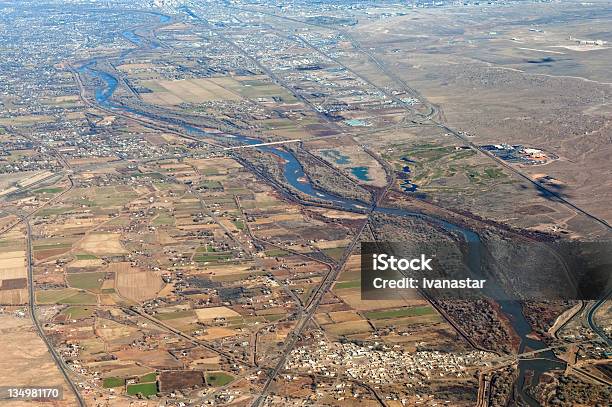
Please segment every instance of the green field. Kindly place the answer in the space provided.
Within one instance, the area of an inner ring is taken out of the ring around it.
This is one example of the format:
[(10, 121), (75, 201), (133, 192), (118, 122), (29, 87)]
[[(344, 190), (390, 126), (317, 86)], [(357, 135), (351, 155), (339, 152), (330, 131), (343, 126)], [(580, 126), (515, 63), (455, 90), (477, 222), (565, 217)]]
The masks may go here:
[(130, 224), (130, 221), (128, 217), (117, 217), (109, 221), (107, 221), (106, 225), (109, 226), (126, 226)]
[(224, 386), (230, 383), (234, 380), (233, 376), (222, 372), (212, 372), (206, 374), (206, 380), (207, 384), (211, 386), (218, 387)]
[(215, 253), (216, 251), (217, 250), (213, 247), (209, 245), (204, 245), (206, 246), (201, 246), (196, 249), (196, 253)]
[(42, 193), (47, 194), (45, 193), (52, 194), (61, 192), (64, 190), (61, 188), (43, 188), (33, 191), (33, 193)]
[(164, 177), (163, 175), (157, 172), (149, 172), (143, 173), (134, 171), (129, 173), (130, 176), (133, 177), (137, 178), (142, 177), (147, 177), (155, 179), (163, 179)]
[(378, 319), (383, 319), (396, 318), (410, 316), (420, 316), (433, 314), (434, 310), (428, 306), (423, 306), (421, 307), (414, 307), (380, 311), (365, 312), (364, 315), (366, 318), (375, 320)]
[(193, 258), (194, 261), (199, 262), (214, 262), (226, 260), (230, 259), (232, 257), (231, 253), (223, 252), (219, 253), (209, 254), (196, 254)]
[(157, 394), (157, 383), (143, 383), (141, 384), (135, 384), (127, 386), (127, 393), (130, 395), (137, 395), (139, 394), (145, 397), (151, 396)]
[(126, 190), (123, 187), (123, 190), (112, 187), (96, 187), (98, 188), (76, 189), (73, 194), (71, 200), (75, 205), (90, 207), (100, 207), (104, 208), (113, 207), (124, 205), (138, 196), (133, 189)]
[(195, 314), (193, 310), (186, 310), (182, 311), (170, 312), (159, 313), (155, 315), (156, 318), (160, 320), (169, 320), (173, 319), (191, 317), (195, 317)]
[(75, 289), (69, 288), (64, 289), (36, 291), (36, 300), (38, 303), (55, 304), (91, 304), (93, 305), (97, 303), (97, 299), (96, 295)]
[(101, 286), (105, 277), (106, 273), (102, 272), (86, 272), (82, 273), (76, 273), (68, 274), (66, 278), (68, 283), (71, 287), (95, 292), (99, 292)]
[[(397, 171), (402, 171), (404, 166), (408, 166), (411, 170), (410, 179), (423, 190), (434, 190), (440, 192), (453, 193), (479, 185), (491, 184), (498, 180), (507, 184), (509, 178), (502, 168), (480, 164), (472, 159), (477, 153), (471, 149), (457, 148), (453, 146), (442, 146), (429, 143), (412, 146), (406, 150), (402, 145), (397, 148), (403, 150), (402, 154), (387, 158), (393, 161)], [(453, 186), (434, 184), (434, 181), (458, 176), (459, 180), (463, 179), (468, 182), (461, 183), (453, 182)], [(411, 161), (398, 161), (401, 160), (409, 159)]]
[(74, 295), (78, 293), (78, 290), (68, 288), (64, 289), (56, 289), (37, 291), (36, 294), (36, 298), (37, 302), (42, 303), (60, 303), (64, 299)]
[(67, 316), (67, 318), (72, 319), (78, 319), (91, 317), (94, 313), (94, 309), (87, 307), (71, 306), (62, 311), (62, 314)]
[(8, 240), (0, 240), (0, 248), (2, 248), (2, 251), (8, 251), (19, 250), (23, 249), (23, 244), (21, 241), (17, 240), (10, 240), (6, 239)]
[(97, 304), (97, 296), (84, 291), (76, 294), (67, 298), (62, 299), (60, 303), (67, 304)]
[(121, 387), (125, 385), (125, 379), (120, 378), (116, 377), (108, 377), (110, 378), (105, 378), (103, 381), (103, 387), (106, 388), (110, 388)]
[(265, 251), (265, 255), (268, 257), (282, 257), (286, 256), (291, 255), (291, 253), (284, 250), (275, 248), (276, 249), (273, 249)]
[(337, 248), (331, 248), (322, 250), (325, 255), (337, 261), (341, 259), (344, 253), (345, 249), (344, 247), (339, 247)]
[(46, 250), (60, 249), (70, 248), (72, 247), (72, 243), (61, 243), (57, 242), (59, 243), (54, 243), (44, 244), (34, 245), (33, 248), (35, 251)]
[(339, 282), (335, 284), (334, 289), (340, 289), (357, 288), (361, 287), (361, 280), (353, 280), (351, 281), (347, 281)]
[(485, 168), (484, 171), (484, 175), (489, 178), (493, 179), (498, 178), (502, 178), (507, 177), (507, 176), (501, 168), (493, 167), (491, 168)]
[(284, 314), (273, 314), (269, 315), (265, 315), (264, 318), (269, 322), (274, 322), (286, 317), (288, 315)]
[(157, 377), (157, 373), (153, 372), (148, 374), (147, 374), (140, 377), (139, 379), (139, 383), (148, 383), (155, 382)]
[(155, 218), (152, 223), (157, 226), (171, 226), (175, 224), (175, 219), (169, 214), (162, 213)]

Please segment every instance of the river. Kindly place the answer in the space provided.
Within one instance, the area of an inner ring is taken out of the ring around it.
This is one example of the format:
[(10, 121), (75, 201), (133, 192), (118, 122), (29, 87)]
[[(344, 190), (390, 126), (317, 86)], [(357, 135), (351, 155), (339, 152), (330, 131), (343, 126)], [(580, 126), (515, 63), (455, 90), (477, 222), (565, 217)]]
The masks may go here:
[[(394, 216), (419, 218), (440, 226), (447, 231), (461, 234), (467, 243), (480, 243), (481, 239), (477, 233), (462, 226), (431, 216), (396, 208), (375, 207), (367, 203), (338, 196), (314, 187), (305, 173), (301, 164), (293, 154), (279, 147), (271, 146), (258, 146), (258, 150), (273, 154), (283, 160), (283, 174), (289, 184), (298, 191), (307, 196), (332, 203), (336, 207), (350, 211), (365, 212), (371, 210), (380, 213)], [(208, 133), (191, 124), (178, 119), (165, 119), (153, 115), (143, 110), (127, 107), (112, 101), (111, 98), (119, 84), (118, 79), (109, 73), (93, 67), (98, 61), (94, 59), (77, 68), (80, 74), (86, 74), (98, 79), (98, 85), (95, 89), (95, 101), (107, 109), (119, 109), (130, 113), (180, 126), (188, 135), (205, 138), (225, 138), (226, 141), (239, 142), (246, 144), (259, 144), (261, 140), (239, 135), (221, 136)], [(539, 358), (534, 360), (520, 360), (519, 365), (518, 392), (521, 398), (532, 407), (541, 406), (525, 392), (523, 384), (529, 375), (533, 375), (532, 383), (536, 383), (544, 372), (564, 367), (564, 363), (558, 360), (552, 351), (539, 353)], [(520, 338), (519, 353), (529, 350), (538, 350), (546, 347), (546, 343), (527, 337), (533, 331), (522, 311), (521, 302), (513, 300), (499, 301), (500, 308), (511, 324), (514, 330)], [(480, 270), (480, 252), (471, 253), (468, 262), (471, 270)], [(131, 31), (124, 31), (123, 36), (131, 40), (138, 38), (133, 43), (142, 47), (141, 38)], [(170, 21), (168, 17), (160, 15), (160, 22), (164, 23)], [(120, 59), (124, 57), (128, 53), (122, 53)]]

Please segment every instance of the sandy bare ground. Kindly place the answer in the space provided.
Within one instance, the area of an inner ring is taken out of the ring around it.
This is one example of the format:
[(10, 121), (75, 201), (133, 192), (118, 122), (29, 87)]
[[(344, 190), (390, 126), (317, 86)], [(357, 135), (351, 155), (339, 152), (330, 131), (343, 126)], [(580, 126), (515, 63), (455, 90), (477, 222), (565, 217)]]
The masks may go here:
[(222, 327), (211, 327), (207, 329), (205, 334), (199, 336), (198, 338), (204, 340), (213, 340), (228, 337), (235, 336), (238, 332), (235, 330)]
[[(45, 345), (36, 333), (29, 318), (19, 318), (13, 315), (3, 314), (0, 318), (0, 348), (3, 352), (3, 356), (0, 360), (0, 381), (5, 386), (59, 386), (63, 388), (64, 400), (60, 402), (44, 404), (51, 406), (75, 406), (76, 402), (71, 392), (68, 388), (61, 374), (58, 370)], [(34, 402), (11, 402), (3, 401), (1, 406), (34, 406)]]
[(247, 264), (245, 265), (227, 265), (216, 267), (207, 267), (204, 271), (209, 272), (213, 275), (220, 276), (245, 273), (251, 269), (252, 264)]
[(347, 219), (356, 220), (363, 219), (367, 218), (367, 215), (349, 212), (340, 211), (336, 210), (326, 210), (314, 209), (314, 211), (322, 213), (323, 217), (334, 219)]
[(212, 307), (210, 308), (204, 308), (195, 310), (197, 316), (200, 321), (209, 321), (215, 318), (225, 318), (238, 317), (241, 315), (227, 307)]
[(120, 242), (120, 234), (116, 233), (95, 233), (87, 235), (80, 243), (79, 246), (83, 251), (97, 255), (121, 254), (126, 252)]

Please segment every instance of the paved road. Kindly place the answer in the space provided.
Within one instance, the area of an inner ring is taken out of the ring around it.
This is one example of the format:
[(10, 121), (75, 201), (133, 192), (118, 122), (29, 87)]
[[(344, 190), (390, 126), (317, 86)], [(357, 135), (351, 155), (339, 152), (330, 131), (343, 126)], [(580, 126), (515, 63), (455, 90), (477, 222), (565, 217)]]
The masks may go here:
[(566, 311), (558, 317), (554, 324), (548, 331), (549, 334), (554, 336), (555, 338), (559, 339), (558, 335), (561, 330), (577, 315), (583, 311), (586, 305), (586, 301), (581, 301), (570, 309)]
[(281, 370), (283, 370), (288, 356), (297, 344), (304, 330), (315, 313), (320, 303), (324, 296), (331, 288), (356, 245), (359, 243), (359, 239), (368, 222), (366, 222), (361, 228), (345, 251), (342, 259), (327, 275), (307, 306), (306, 311), (299, 320), (294, 330), (290, 333), (289, 338), (281, 355), (276, 365), (269, 374), (260, 394), (253, 402), (250, 406), (255, 407), (260, 406), (265, 400), (270, 387)]
[(57, 352), (46, 336), (36, 314), (36, 306), (33, 274), (32, 235), (31, 226), (29, 221), (26, 217), (23, 221), (25, 222), (27, 233), (27, 267), (28, 281), (29, 303), (29, 311), (36, 330), (48, 349), (50, 354), (59, 370), (63, 376), (68, 386), (73, 393), (80, 407), (85, 407), (86, 403), (80, 393), (77, 385), (72, 380), (69, 375), (69, 369), (61, 357)]
[(607, 345), (607, 346), (612, 347), (612, 341), (605, 331), (595, 323), (594, 318), (595, 314), (598, 310), (612, 295), (612, 290), (605, 297), (598, 301), (592, 306), (587, 315), (587, 321), (590, 327)]

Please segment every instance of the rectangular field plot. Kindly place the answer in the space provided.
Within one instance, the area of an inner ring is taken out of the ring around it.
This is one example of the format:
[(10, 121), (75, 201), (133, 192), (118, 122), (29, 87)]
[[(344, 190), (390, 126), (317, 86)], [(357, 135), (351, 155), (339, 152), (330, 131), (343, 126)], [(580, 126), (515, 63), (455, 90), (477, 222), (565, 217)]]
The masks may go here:
[(7, 243), (4, 247), (0, 247), (0, 304), (18, 305), (27, 303), (28, 299), (27, 286), (26, 252), (22, 250), (14, 250), (18, 248), (21, 249), (22, 240), (18, 239), (23, 236), (19, 233), (10, 233), (11, 237), (15, 236), (16, 240), (11, 244)]
[(71, 287), (75, 288), (82, 289), (94, 292), (99, 292), (105, 277), (106, 273), (102, 272), (85, 272), (83, 273), (78, 273), (68, 274), (67, 278), (67, 282)]
[(146, 102), (161, 105), (177, 105), (183, 103), (200, 103), (213, 100), (240, 100), (241, 96), (232, 91), (221, 86), (210, 79), (192, 79), (188, 80), (162, 81), (146, 81), (142, 84), (154, 92), (141, 95)]

